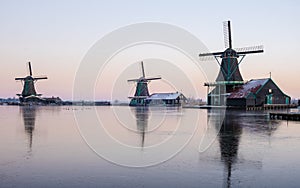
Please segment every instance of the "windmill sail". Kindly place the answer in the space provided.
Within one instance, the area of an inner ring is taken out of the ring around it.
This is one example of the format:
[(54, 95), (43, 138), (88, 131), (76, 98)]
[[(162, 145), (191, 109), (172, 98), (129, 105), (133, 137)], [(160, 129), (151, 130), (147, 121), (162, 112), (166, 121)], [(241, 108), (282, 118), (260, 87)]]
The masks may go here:
[(256, 53), (260, 53), (264, 52), (263, 47), (263, 45), (259, 45), (259, 46), (246, 47), (240, 48), (235, 48), (235, 51), (239, 54), (245, 54)]
[(228, 48), (232, 48), (232, 43), (231, 34), (231, 30), (230, 21), (226, 21), (224, 22), (223, 23), (224, 40), (226, 50)]
[(42, 76), (38, 77), (34, 77), (34, 80), (37, 80), (48, 79), (46, 76)]
[(30, 76), (32, 76), (32, 72), (31, 63), (29, 61), (28, 64)]
[(24, 78), (15, 78), (15, 80), (25, 80), (25, 76)]
[(144, 79), (148, 81), (154, 80), (158, 80), (162, 78), (160, 77), (149, 77), (147, 78)]
[(142, 74), (143, 78), (145, 78), (145, 74), (143, 61), (141, 61)]

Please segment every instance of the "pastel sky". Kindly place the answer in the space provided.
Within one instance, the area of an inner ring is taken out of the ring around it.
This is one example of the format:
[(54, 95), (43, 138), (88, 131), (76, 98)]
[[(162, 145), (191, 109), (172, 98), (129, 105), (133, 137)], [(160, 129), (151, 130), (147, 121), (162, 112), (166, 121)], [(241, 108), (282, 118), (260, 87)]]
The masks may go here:
[[(0, 0), (0, 60), (1, 64), (0, 75), (0, 98), (13, 97), (23, 89), (21, 83), (14, 80), (15, 77), (25, 76), (28, 74), (26, 63), (31, 60), (34, 76), (47, 75), (49, 79), (36, 82), (36, 90), (46, 96), (58, 96), (65, 100), (72, 98), (73, 84), (75, 75), (81, 61), (92, 46), (105, 35), (121, 27), (142, 22), (158, 22), (171, 24), (187, 30), (202, 41), (209, 50), (214, 51), (224, 50), (222, 22), (229, 19), (232, 21), (233, 47), (244, 47), (263, 44), (265, 51), (262, 55), (248, 55), (240, 66), (241, 72), (245, 80), (269, 77), (269, 72), (272, 72), (272, 78), (282, 90), (293, 98), (300, 98), (300, 79), (299, 74), (300, 66), (298, 54), (300, 50), (299, 44), (300, 40), (300, 1), (278, 1), (198, 1), (173, 1), (169, 0), (161, 1), (157, 0), (145, 1), (141, 0), (119, 1), (94, 1), (56, 0), (48, 1), (18, 0)], [(192, 75), (201, 94), (193, 96), (194, 92), (190, 91), (179, 84), (176, 89), (185, 91), (192, 97), (205, 97), (205, 90), (202, 77), (197, 80), (196, 75)], [(97, 99), (111, 99), (107, 91), (111, 88), (110, 81), (106, 79), (106, 84), (101, 89), (97, 89)], [(132, 85), (126, 83), (124, 91), (115, 93), (113, 99), (123, 100), (132, 93)], [(166, 84), (152, 84), (151, 91), (173, 90)], [(141, 74), (138, 69), (135, 75), (129, 74), (139, 66), (128, 66), (132, 68), (127, 70), (128, 74), (121, 77), (125, 79), (135, 78)], [(148, 66), (149, 76), (156, 76), (155, 67)], [(172, 84), (183, 82), (180, 78), (165, 76), (174, 79)]]

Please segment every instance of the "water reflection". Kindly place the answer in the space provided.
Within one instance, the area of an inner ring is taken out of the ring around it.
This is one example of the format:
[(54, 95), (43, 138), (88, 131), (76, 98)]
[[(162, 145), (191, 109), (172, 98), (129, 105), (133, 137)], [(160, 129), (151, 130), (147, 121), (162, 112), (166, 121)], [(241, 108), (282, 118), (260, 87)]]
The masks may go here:
[(141, 145), (142, 149), (144, 147), (145, 139), (145, 135), (147, 131), (148, 125), (149, 111), (148, 107), (135, 107), (134, 110), (134, 112), (136, 119), (137, 132), (141, 135)]
[(242, 128), (239, 122), (240, 122), (239, 118), (236, 115), (236, 113), (229, 112), (227, 111), (225, 115), (225, 118), (221, 127), (218, 137), (220, 148), (221, 155), (221, 159), (225, 166), (225, 171), (227, 175), (226, 179), (226, 187), (230, 187), (231, 185), (231, 177), (232, 167), (237, 160), (238, 154), (239, 144), (242, 133)]
[[(225, 120), (219, 118), (217, 110), (209, 113), (208, 127), (199, 127), (197, 135), (202, 135), (208, 129), (210, 137), (217, 138), (205, 152), (199, 154), (197, 147), (199, 143), (200, 137), (195, 137), (185, 149), (173, 158), (162, 164), (147, 168), (127, 168), (112, 164), (97, 156), (87, 146), (78, 132), (72, 110), (67, 110), (73, 108), (84, 116), (92, 112), (91, 108), (71, 107), (61, 107), (62, 109), (55, 107), (14, 107), (0, 106), (1, 124), (0, 129), (2, 133), (0, 145), (1, 155), (0, 168), (0, 184), (9, 187), (42, 187), (46, 185), (50, 187), (89, 187), (97, 185), (104, 187), (217, 187), (223, 186), (228, 187), (270, 187), (274, 186), (283, 187), (295, 187), (299, 186), (300, 162), (299, 135), (300, 129), (299, 122), (290, 121), (288, 126), (285, 126), (286, 122), (269, 120), (266, 112), (249, 112), (241, 111), (227, 112)], [(123, 136), (126, 144), (139, 147), (138, 151), (132, 155), (126, 155), (121, 151), (114, 150), (99, 134), (95, 132), (95, 140), (101, 147), (108, 148), (108, 152), (115, 152), (118, 157), (130, 162), (139, 159), (147, 159), (148, 147), (157, 143), (169, 136), (184, 136), (190, 133), (189, 129), (185, 129), (177, 134), (172, 134), (177, 122), (183, 118), (187, 119), (200, 112), (199, 125), (206, 125), (206, 109), (183, 109), (180, 113), (153, 109), (131, 108), (125, 107), (97, 107), (109, 123), (107, 127), (114, 127), (108, 130), (120, 137)], [(130, 127), (120, 129), (119, 122), (114, 116), (114, 108), (119, 109)], [(96, 132), (89, 125), (89, 119), (85, 117), (84, 121), (88, 130)], [(32, 153), (26, 152), (32, 146)], [(190, 124), (185, 124), (181, 127), (186, 128)], [(159, 156), (164, 154), (164, 150), (160, 151)], [(155, 125), (163, 125), (159, 127)]]
[(23, 120), (25, 131), (25, 132), (28, 136), (29, 142), (29, 151), (30, 153), (32, 149), (33, 139), (33, 134), (35, 127), (36, 115), (37, 107), (35, 106), (21, 106), (20, 109), (22, 114)]
[[(220, 131), (218, 135), (219, 146), (220, 148), (221, 160), (224, 164), (225, 168), (224, 187), (231, 187), (232, 181), (231, 183), (233, 167), (238, 161), (238, 154), (240, 142), (241, 137), (244, 130), (253, 134), (262, 134), (270, 137), (274, 132), (277, 128), (279, 124), (275, 121), (270, 121), (266, 116), (261, 113), (253, 113), (241, 111), (231, 110), (226, 110), (224, 119), (221, 124)], [(216, 130), (219, 124), (216, 123)], [(239, 161), (240, 163), (243, 161)]]

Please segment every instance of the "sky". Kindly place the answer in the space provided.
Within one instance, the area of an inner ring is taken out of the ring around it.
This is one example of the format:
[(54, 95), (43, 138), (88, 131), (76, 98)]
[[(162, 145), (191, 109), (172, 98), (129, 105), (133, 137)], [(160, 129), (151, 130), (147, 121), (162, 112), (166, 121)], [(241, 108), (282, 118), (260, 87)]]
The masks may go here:
[[(224, 51), (224, 44), (222, 22), (231, 19), (233, 47), (244, 47), (256, 45), (264, 45), (265, 52), (261, 54), (249, 55), (241, 62), (240, 69), (244, 80), (269, 77), (271, 71), (272, 78), (282, 90), (293, 98), (300, 98), (299, 73), (300, 66), (298, 60), (300, 33), (300, 1), (295, 1), (211, 1), (160, 1), (156, 0), (148, 1), (139, 0), (121, 1), (74, 1), (68, 0), (55, 1), (9, 0), (5, 1), (0, 0), (0, 60), (2, 67), (0, 71), (0, 98), (13, 97), (22, 90), (22, 84), (14, 80), (14, 78), (28, 75), (26, 62), (31, 61), (34, 75), (39, 76), (44, 75), (48, 76), (48, 80), (41, 80), (36, 83), (36, 90), (44, 96), (58, 96), (65, 100), (72, 99), (73, 93), (74, 80), (83, 59), (93, 45), (104, 36), (120, 28), (133, 24), (147, 22), (156, 22), (170, 24), (182, 28), (198, 38), (211, 51)], [(157, 67), (152, 59), (145, 65), (147, 75), (152, 76), (159, 75), (168, 78), (169, 87), (161, 81), (151, 83), (150, 88), (151, 92), (173, 91), (171, 85), (176, 85), (176, 90), (184, 92), (190, 97), (205, 98), (205, 92), (203, 75), (192, 75), (194, 86), (198, 92), (190, 91), (188, 87), (184, 88), (187, 84), (178, 77), (173, 77), (162, 71), (154, 72), (163, 68)], [(132, 94), (134, 85), (127, 83), (126, 79), (134, 78), (140, 76), (140, 71), (137, 61), (135, 66), (130, 63), (124, 71), (119, 73), (124, 82), (117, 83), (106, 79), (97, 82), (105, 82), (104, 86), (95, 90), (97, 99), (124, 100)], [(112, 90), (111, 84), (122, 85), (112, 96), (108, 90)], [(169, 64), (161, 62), (163, 67)], [(215, 70), (216, 77), (219, 70)], [(190, 73), (184, 72), (185, 75)]]

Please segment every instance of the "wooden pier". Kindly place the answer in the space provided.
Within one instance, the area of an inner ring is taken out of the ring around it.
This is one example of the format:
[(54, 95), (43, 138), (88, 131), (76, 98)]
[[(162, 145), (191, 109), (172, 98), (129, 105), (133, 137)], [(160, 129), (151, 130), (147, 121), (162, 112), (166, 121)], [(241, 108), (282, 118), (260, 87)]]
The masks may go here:
[(291, 113), (279, 112), (271, 112), (270, 114), (269, 112), (270, 119), (288, 120), (300, 121), (300, 113), (296, 113), (290, 112)]
[(294, 104), (265, 104), (262, 106), (248, 106), (247, 105), (246, 110), (250, 111), (261, 110), (282, 110), (292, 108), (297, 108), (298, 105)]

